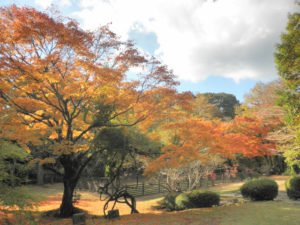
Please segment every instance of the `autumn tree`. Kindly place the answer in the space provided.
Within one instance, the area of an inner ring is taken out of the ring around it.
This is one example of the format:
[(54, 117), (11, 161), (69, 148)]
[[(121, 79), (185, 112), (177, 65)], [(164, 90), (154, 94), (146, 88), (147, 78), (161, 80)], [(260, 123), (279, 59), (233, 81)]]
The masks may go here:
[(284, 83), (282, 79), (278, 79), (271, 82), (266, 83), (258, 82), (244, 97), (244, 102), (238, 107), (236, 111), (239, 116), (243, 116), (254, 117), (260, 118), (266, 125), (270, 124), (273, 126), (277, 124), (274, 128), (272, 132), (269, 132), (267, 139), (276, 142), (278, 152), (272, 156), (257, 157), (250, 159), (239, 157), (238, 161), (239, 161), (241, 166), (247, 169), (252, 168), (257, 171), (266, 174), (275, 172), (280, 173), (284, 170), (286, 166), (284, 160), (282, 153), (280, 150), (281, 146), (286, 145), (289, 130), (284, 124), (284, 111), (281, 107), (276, 104), (279, 98), (278, 93), (284, 89)]
[[(175, 170), (179, 168), (191, 168), (192, 163), (199, 162), (198, 169), (202, 166), (208, 165), (211, 173), (218, 166), (218, 162), (212, 167), (211, 163), (216, 156), (226, 159), (227, 158), (232, 159), (239, 155), (251, 158), (257, 156), (271, 155), (276, 147), (272, 142), (266, 140), (267, 133), (274, 127), (270, 126), (265, 126), (260, 119), (249, 118), (245, 117), (237, 117), (230, 122), (210, 121), (199, 118), (190, 119), (180, 122), (168, 124), (167, 128), (176, 131), (177, 137), (176, 141), (172, 144), (168, 145), (163, 148), (162, 155), (152, 162), (147, 168), (145, 173), (150, 176), (174, 168)], [(186, 178), (190, 176), (186, 175), (180, 174)], [(221, 164), (222, 160), (216, 160)]]
[[(172, 106), (179, 99), (174, 88), (176, 84), (173, 74), (163, 65), (152, 57), (145, 56), (138, 51), (131, 42), (122, 42), (107, 26), (101, 27), (94, 32), (87, 32), (81, 29), (76, 21), (64, 18), (55, 14), (49, 15), (31, 8), (11, 6), (0, 8), (0, 109), (2, 120), (0, 133), (2, 138), (12, 141), (25, 148), (31, 148), (43, 152), (42, 157), (38, 160), (45, 164), (57, 164), (63, 169), (59, 170), (50, 166), (52, 170), (63, 176), (64, 191), (60, 208), (60, 216), (65, 217), (72, 215), (73, 211), (72, 197), (74, 189), (83, 170), (92, 158), (106, 149), (102, 148), (92, 148), (89, 144), (99, 129), (106, 127), (131, 126), (144, 122), (148, 126), (155, 117), (161, 116), (160, 112)], [(137, 71), (138, 80), (130, 80), (125, 76), (130, 71)], [(36, 148), (43, 145), (45, 148)]]
[(282, 91), (284, 87), (283, 80), (279, 79), (265, 84), (261, 82), (257, 83), (249, 92), (249, 93), (244, 96), (244, 101), (240, 108), (240, 115), (245, 115), (249, 116), (253, 115), (258, 117), (264, 120), (280, 120), (284, 113), (282, 108), (276, 105), (278, 98), (278, 92)]
[(196, 118), (202, 118), (209, 119), (213, 119), (214, 117), (218, 117), (217, 115), (219, 114), (218, 103), (212, 103), (212, 101), (210, 97), (208, 95), (204, 94), (197, 94), (194, 98), (191, 104), (192, 104), (192, 108), (191, 113), (193, 115), (189, 115), (189, 117), (192, 116)]
[[(300, 77), (300, 13), (296, 11), (296, 13), (289, 15), (289, 20), (286, 29), (286, 33), (281, 34), (281, 43), (277, 45), (277, 50), (275, 54), (275, 61), (277, 65), (277, 69), (280, 77), (284, 80), (285, 87), (280, 93), (279, 101), (279, 105), (282, 106), (285, 112), (285, 122), (290, 130), (288, 140), (291, 136), (293, 141), (289, 141), (287, 145), (283, 148), (285, 152), (286, 161), (291, 168), (296, 167), (300, 168), (300, 146)], [(299, 7), (299, 4), (295, 7)]]

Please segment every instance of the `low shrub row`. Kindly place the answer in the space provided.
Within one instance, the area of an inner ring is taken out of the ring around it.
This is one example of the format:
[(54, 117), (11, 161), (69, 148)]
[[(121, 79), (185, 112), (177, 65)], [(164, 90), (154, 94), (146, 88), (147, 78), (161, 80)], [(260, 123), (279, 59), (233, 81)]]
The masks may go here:
[[(242, 194), (244, 198), (248, 198), (255, 201), (266, 200), (273, 200), (278, 194), (278, 187), (277, 183), (273, 180), (268, 178), (259, 178), (261, 179), (256, 179), (250, 180), (244, 183), (244, 185), (240, 188), (241, 194)], [(295, 176), (291, 177), (286, 181), (286, 188), (287, 194), (289, 198), (295, 200), (300, 199), (300, 175)]]
[[(192, 208), (196, 208), (211, 207), (215, 205), (219, 205), (220, 200), (220, 196), (216, 193), (209, 191), (194, 190), (187, 192), (172, 192), (165, 196), (162, 202), (162, 207), (171, 210), (180, 210)], [(257, 178), (246, 181), (241, 187), (240, 190), (243, 197), (256, 201), (273, 200), (277, 197), (278, 193), (278, 185), (273, 179), (267, 178)], [(291, 177), (287, 180), (286, 185), (287, 194), (290, 199), (300, 199), (300, 175)]]
[(291, 177), (287, 180), (286, 185), (287, 194), (289, 198), (295, 200), (300, 199), (300, 175), (295, 176)]
[(273, 180), (269, 178), (260, 178), (258, 179), (253, 179), (245, 182), (240, 189), (241, 193), (244, 198), (248, 198), (254, 201), (272, 200), (277, 197), (278, 193), (278, 187), (277, 183)]
[(192, 208), (196, 208), (211, 207), (215, 205), (219, 205), (220, 200), (220, 196), (216, 193), (210, 191), (192, 190), (194, 191), (180, 193), (178, 192), (172, 192), (165, 196), (163, 200), (163, 207), (168, 209), (171, 210), (180, 210)]

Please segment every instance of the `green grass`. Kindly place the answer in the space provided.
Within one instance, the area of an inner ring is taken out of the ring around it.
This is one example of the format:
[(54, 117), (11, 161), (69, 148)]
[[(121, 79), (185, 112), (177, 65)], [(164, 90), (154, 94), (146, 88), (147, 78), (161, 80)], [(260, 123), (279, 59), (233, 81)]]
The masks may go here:
[(300, 203), (288, 200), (284, 200), (282, 201), (250, 202), (247, 202), (242, 204), (223, 207), (219, 207), (199, 209), (194, 209), (177, 212), (170, 212), (159, 214), (144, 214), (129, 216), (124, 216), (120, 219), (109, 223), (102, 219), (89, 220), (87, 224), (136, 224), (151, 225), (158, 224), (162, 225), (179, 224), (206, 224), (215, 225), (219, 224), (224, 225), (231, 225), (235, 224), (240, 225), (294, 225), (298, 225), (300, 220)]
[(26, 188), (29, 191), (39, 199), (41, 200), (45, 200), (47, 197), (52, 196), (63, 193), (63, 185), (61, 184), (48, 184), (40, 186), (38, 185), (27, 185)]
[[(269, 225), (273, 224), (280, 225), (296, 225), (300, 224), (300, 202), (289, 200), (286, 196), (284, 185), (285, 179), (280, 178), (275, 180), (279, 183), (280, 196), (275, 201), (266, 201), (258, 202), (244, 201), (239, 196), (238, 200), (241, 202), (233, 205), (209, 208), (193, 209), (176, 212), (166, 212), (158, 213), (154, 210), (152, 213), (142, 214), (144, 213), (133, 215), (125, 215), (120, 217), (122, 218), (112, 221), (108, 221), (103, 218), (95, 216), (89, 216), (86, 224), (128, 224), (132, 225), (136, 224), (151, 225), (157, 224), (166, 225), (192, 224), (196, 225), (200, 224), (215, 225), (219, 224), (224, 225)], [(235, 195), (239, 194), (239, 188), (242, 183), (231, 183), (233, 184), (219, 185), (207, 189), (218, 192), (221, 196), (221, 201), (229, 201), (236, 198)], [(37, 195), (46, 197), (61, 193), (61, 186), (58, 185), (50, 186), (34, 186), (30, 187)], [(72, 224), (71, 219), (63, 219), (49, 218), (46, 220), (41, 220), (46, 224)], [(158, 199), (138, 200), (137, 204), (154, 205)]]

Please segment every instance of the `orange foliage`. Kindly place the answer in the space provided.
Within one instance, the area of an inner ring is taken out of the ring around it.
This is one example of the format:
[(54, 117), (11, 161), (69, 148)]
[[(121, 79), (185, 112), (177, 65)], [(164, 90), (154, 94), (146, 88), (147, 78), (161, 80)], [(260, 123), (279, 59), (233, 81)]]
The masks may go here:
[[(87, 144), (94, 137), (95, 129), (110, 126), (130, 126), (141, 123), (148, 128), (156, 117), (162, 117), (161, 113), (184, 99), (184, 94), (179, 96), (174, 88), (177, 84), (171, 71), (154, 58), (146, 56), (139, 52), (131, 42), (122, 42), (107, 26), (101, 27), (94, 32), (87, 32), (82, 30), (76, 21), (58, 16), (51, 17), (47, 14), (25, 6), (21, 8), (14, 6), (0, 8), (0, 137), (15, 141), (24, 147), (29, 144), (37, 146), (47, 142), (47, 153), (59, 161), (64, 168), (64, 180), (70, 180), (74, 188), (82, 170), (94, 154)], [(139, 71), (137, 80), (131, 81), (125, 76), (133, 67)], [(64, 216), (70, 213), (71, 205), (65, 205), (63, 209), (70, 210)], [(68, 195), (68, 199), (72, 198), (72, 190)]]
[[(95, 32), (86, 32), (80, 29), (76, 21), (59, 17), (52, 18), (48, 15), (31, 8), (13, 6), (0, 9), (0, 39), (1, 43), (0, 54), (0, 95), (1, 99), (0, 104), (2, 118), (6, 116), (1, 126), (1, 130), (6, 130), (11, 132), (1, 134), (7, 138), (25, 143), (34, 139), (38, 141), (45, 138), (62, 144), (64, 139), (74, 144), (81, 139), (89, 140), (93, 138), (92, 128), (105, 126), (111, 123), (115, 125), (131, 125), (147, 120), (148, 126), (155, 117), (160, 116), (160, 112), (168, 108), (183, 97), (176, 93), (174, 87), (177, 83), (172, 73), (163, 65), (153, 58), (149, 58), (143, 55), (135, 48), (131, 42), (121, 42), (115, 34), (106, 27), (101, 27)], [(134, 81), (126, 80), (126, 74), (133, 66), (140, 69), (139, 79)]]
[(240, 154), (246, 157), (250, 157), (270, 155), (275, 148), (275, 144), (266, 141), (266, 136), (273, 128), (269, 123), (266, 127), (262, 120), (258, 119), (243, 117), (236, 117), (233, 121), (227, 122), (213, 121), (209, 121), (202, 119), (191, 119), (181, 122), (171, 123), (165, 128), (173, 130), (175, 133), (176, 139), (175, 144), (170, 144), (163, 149), (163, 154), (157, 159), (150, 163), (145, 172), (149, 174), (155, 173), (164, 168), (174, 168), (182, 166), (196, 160), (200, 160), (205, 161), (210, 159), (208, 153), (217, 154), (227, 158), (234, 158), (236, 154)]

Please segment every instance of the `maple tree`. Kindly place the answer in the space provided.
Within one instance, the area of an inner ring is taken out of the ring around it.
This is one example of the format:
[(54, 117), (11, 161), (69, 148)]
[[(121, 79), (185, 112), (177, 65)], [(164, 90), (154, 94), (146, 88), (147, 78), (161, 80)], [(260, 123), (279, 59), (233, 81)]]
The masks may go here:
[[(178, 95), (174, 88), (177, 84), (171, 71), (154, 58), (140, 53), (131, 42), (122, 42), (107, 26), (101, 27), (94, 32), (87, 32), (81, 29), (76, 21), (62, 17), (56, 14), (50, 15), (25, 6), (21, 8), (14, 6), (0, 8), (0, 104), (1, 130), (0, 134), (3, 139), (14, 142), (32, 152), (41, 152), (36, 160), (40, 163), (47, 164), (51, 170), (63, 176), (64, 190), (60, 211), (60, 216), (64, 217), (69, 216), (73, 213), (72, 197), (75, 186), (83, 170), (92, 158), (105, 149), (101, 148), (92, 148), (89, 144), (99, 129), (105, 127), (132, 126), (142, 122), (146, 128), (154, 118), (162, 116), (161, 112), (184, 99), (184, 94)], [(129, 80), (126, 75), (129, 71), (137, 71), (138, 80)], [(59, 171), (54, 164), (64, 168)]]
[[(184, 167), (194, 162), (199, 161), (202, 166), (212, 161), (213, 157), (218, 156), (225, 158), (229, 158), (233, 159), (237, 155), (242, 155), (251, 158), (257, 156), (272, 155), (274, 150), (276, 147), (274, 143), (266, 140), (267, 134), (274, 128), (271, 125), (265, 126), (262, 120), (256, 118), (240, 117), (235, 117), (235, 119), (229, 122), (214, 121), (210, 121), (200, 118), (194, 118), (179, 122), (171, 123), (165, 128), (170, 129), (176, 133), (176, 141), (164, 147), (162, 151), (162, 155), (150, 163), (146, 169), (145, 174), (150, 175), (150, 176), (158, 173), (163, 170), (168, 169)], [(213, 172), (214, 167), (208, 172)]]
[(241, 169), (243, 163), (247, 170), (251, 167), (257, 171), (261, 172), (265, 174), (272, 173), (282, 173), (285, 167), (284, 158), (280, 149), (289, 142), (290, 136), (288, 127), (284, 123), (284, 111), (282, 107), (276, 105), (279, 99), (278, 93), (284, 90), (284, 83), (282, 79), (278, 79), (271, 82), (265, 83), (259, 82), (251, 89), (249, 93), (244, 96), (245, 101), (238, 107), (236, 111), (239, 116), (243, 116), (254, 117), (260, 118), (264, 124), (268, 125), (269, 124), (274, 127), (271, 132), (268, 132), (267, 139), (277, 143), (277, 152), (275, 155), (262, 157), (257, 157), (253, 159), (239, 159), (241, 163), (240, 166)]

